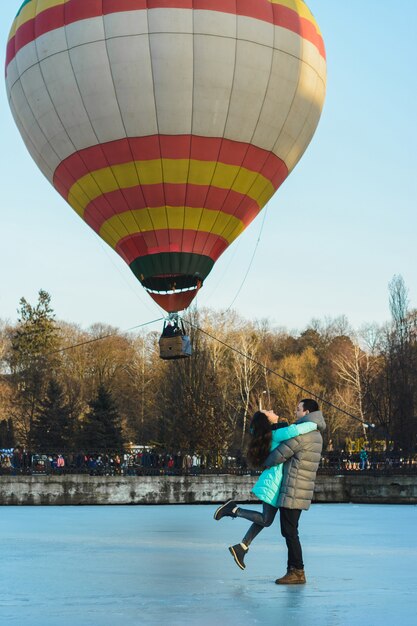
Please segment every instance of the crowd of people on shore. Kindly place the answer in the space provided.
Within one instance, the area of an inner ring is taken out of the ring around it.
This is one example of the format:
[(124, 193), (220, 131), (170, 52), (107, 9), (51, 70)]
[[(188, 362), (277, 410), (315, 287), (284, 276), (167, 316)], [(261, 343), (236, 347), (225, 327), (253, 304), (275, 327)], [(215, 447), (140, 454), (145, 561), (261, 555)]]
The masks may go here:
[(202, 454), (178, 452), (174, 453), (160, 452), (144, 447), (140, 450), (116, 452), (98, 452), (92, 453), (78, 452), (45, 454), (41, 453), (34, 453), (24, 448), (18, 448), (7, 450), (0, 450), (0, 472), (12, 474), (45, 474), (86, 473), (94, 475), (186, 474), (196, 475), (204, 471), (210, 471), (237, 467), (236, 462), (240, 463), (240, 459), (223, 454), (216, 453)]
[[(122, 475), (197, 475), (203, 473), (257, 473), (248, 468), (245, 458), (239, 453), (231, 454), (215, 452), (204, 454), (191, 453), (178, 451), (174, 453), (163, 452), (143, 446), (137, 449), (113, 453), (105, 452), (86, 453), (82, 452), (60, 453), (35, 453), (22, 447), (0, 451), (0, 474), (28, 474), (32, 475), (59, 474)], [(388, 471), (399, 470), (417, 472), (417, 457), (404, 457), (400, 453), (388, 452), (373, 452), (363, 449), (358, 453), (350, 453), (342, 450), (329, 452), (322, 455), (319, 471), (325, 473), (364, 471)]]
[(408, 469), (417, 471), (417, 455), (411, 456), (406, 456), (399, 452), (373, 452), (362, 448), (359, 453), (351, 453), (344, 451), (336, 451), (327, 453), (322, 456), (320, 467), (321, 471), (329, 470), (332, 471), (385, 471), (401, 469), (405, 470)]

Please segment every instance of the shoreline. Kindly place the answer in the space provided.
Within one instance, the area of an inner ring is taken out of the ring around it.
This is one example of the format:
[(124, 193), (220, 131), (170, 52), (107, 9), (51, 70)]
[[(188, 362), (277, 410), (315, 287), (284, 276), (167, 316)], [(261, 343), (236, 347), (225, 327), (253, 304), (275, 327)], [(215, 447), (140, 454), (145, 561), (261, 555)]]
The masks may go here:
[[(239, 476), (224, 474), (215, 475), (185, 476), (92, 476), (88, 475), (38, 476), (0, 476), (0, 506), (46, 506), (110, 505), (177, 504), (216, 504), (232, 499), (242, 503), (257, 503), (257, 498), (250, 493), (255, 480), (251, 475)], [(417, 504), (417, 475), (393, 475), (371, 476), (362, 473), (349, 475), (338, 475), (332, 476), (318, 475), (314, 496), (313, 503)]]

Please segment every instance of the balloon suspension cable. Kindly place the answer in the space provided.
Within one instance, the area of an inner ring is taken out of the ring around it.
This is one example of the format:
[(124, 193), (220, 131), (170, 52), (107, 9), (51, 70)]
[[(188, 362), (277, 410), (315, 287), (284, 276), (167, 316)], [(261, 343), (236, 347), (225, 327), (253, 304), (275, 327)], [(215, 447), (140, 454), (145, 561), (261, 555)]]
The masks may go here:
[(257, 251), (258, 247), (260, 243), (268, 212), (268, 204), (264, 210), (263, 218), (256, 243), (248, 266), (245, 274), (243, 278), (242, 282), (235, 295), (232, 301), (226, 310), (226, 314), (230, 310), (240, 294), (243, 288), (252, 267)]
[[(43, 356), (48, 356), (64, 352), (75, 348), (80, 347), (103, 340), (104, 339), (120, 335), (116, 331), (115, 333), (111, 333), (89, 340), (79, 343), (68, 346), (48, 353)], [(165, 319), (162, 317), (133, 327), (120, 332), (127, 333), (161, 321)]]
[(299, 385), (290, 379), (282, 375), (241, 351), (209, 333), (198, 326), (187, 320), (186, 323), (197, 331), (202, 333), (221, 344), (227, 348), (252, 362), (265, 371), (281, 379), (287, 383), (297, 388), (312, 397), (353, 419), (361, 423), (366, 428), (375, 428), (375, 424), (367, 422), (336, 405), (326, 399)]

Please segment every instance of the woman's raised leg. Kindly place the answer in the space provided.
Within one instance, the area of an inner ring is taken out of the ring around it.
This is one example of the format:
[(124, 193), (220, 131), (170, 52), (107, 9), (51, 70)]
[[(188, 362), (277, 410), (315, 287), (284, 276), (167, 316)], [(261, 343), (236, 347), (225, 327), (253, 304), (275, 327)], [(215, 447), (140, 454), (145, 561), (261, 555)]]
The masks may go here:
[(266, 527), (270, 526), (274, 520), (278, 509), (275, 507), (266, 503), (263, 503), (263, 509), (262, 513), (240, 508), (238, 507), (235, 513), (236, 517), (241, 517), (253, 522), (241, 543), (228, 547), (236, 563), (241, 569), (245, 569), (244, 558), (251, 543), (260, 532)]

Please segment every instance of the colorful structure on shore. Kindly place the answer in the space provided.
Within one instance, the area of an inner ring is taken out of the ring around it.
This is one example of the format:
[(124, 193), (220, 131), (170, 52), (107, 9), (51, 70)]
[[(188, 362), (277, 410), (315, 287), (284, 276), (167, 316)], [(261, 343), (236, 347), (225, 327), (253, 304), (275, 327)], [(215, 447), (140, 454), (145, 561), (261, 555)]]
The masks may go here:
[(152, 298), (168, 313), (188, 307), (218, 258), (252, 221), (297, 164), (315, 132), (324, 103), (326, 79), (325, 49), (319, 27), (303, 0), (25, 0), (11, 27), (6, 60), (6, 84), (11, 109), (25, 144), (39, 168), (80, 217), (123, 258)]

